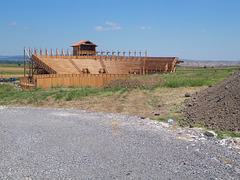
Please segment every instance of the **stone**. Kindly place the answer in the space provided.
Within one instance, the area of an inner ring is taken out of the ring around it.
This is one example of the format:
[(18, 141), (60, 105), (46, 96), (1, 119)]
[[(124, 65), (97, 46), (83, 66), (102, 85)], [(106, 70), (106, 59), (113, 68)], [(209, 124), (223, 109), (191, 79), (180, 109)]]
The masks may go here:
[(216, 137), (217, 136), (216, 133), (215, 133), (212, 131), (205, 131), (203, 134), (208, 137)]

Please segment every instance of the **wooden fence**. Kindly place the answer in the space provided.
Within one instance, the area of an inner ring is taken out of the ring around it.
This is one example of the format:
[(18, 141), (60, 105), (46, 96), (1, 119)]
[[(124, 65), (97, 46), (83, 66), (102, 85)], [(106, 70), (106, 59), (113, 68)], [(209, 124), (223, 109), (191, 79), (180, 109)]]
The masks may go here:
[[(20, 79), (20, 84), (23, 89), (32, 89), (33, 87), (40, 88), (62, 87), (77, 86), (84, 86), (99, 87), (108, 82), (115, 79), (126, 79), (130, 77), (131, 76), (126, 74), (85, 74), (87, 75), (81, 74), (45, 74), (43, 75), (35, 75), (33, 76), (33, 80), (30, 82), (28, 78), (27, 77), (23, 78)], [(138, 76), (136, 75), (131, 75), (132, 76)], [(34, 82), (34, 83), (30, 83), (32, 82)]]

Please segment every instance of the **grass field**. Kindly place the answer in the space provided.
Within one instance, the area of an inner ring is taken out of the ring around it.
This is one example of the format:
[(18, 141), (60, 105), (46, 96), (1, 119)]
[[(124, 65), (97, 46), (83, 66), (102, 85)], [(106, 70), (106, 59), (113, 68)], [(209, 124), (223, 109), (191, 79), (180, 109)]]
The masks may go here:
[(24, 64), (20, 64), (20, 66), (17, 64), (0, 64), (0, 78), (5, 78), (7, 79), (11, 77), (20, 78), (18, 77), (23, 77), (24, 70), (23, 65)]
[(189, 71), (184, 70), (180, 70), (175, 73), (168, 74), (164, 75), (162, 75), (167, 82), (167, 83), (161, 85), (157, 85), (157, 87), (168, 87), (173, 88), (186, 86), (193, 87), (206, 85), (208, 86), (218, 82), (222, 80), (230, 74), (237, 70), (238, 69), (232, 68), (234, 69), (224, 69), (226, 70), (220, 69), (216, 71), (217, 72), (211, 70), (211, 69), (207, 71), (208, 70), (203, 69), (202, 71), (198, 70), (193, 71), (189, 70)]
[(15, 63), (7, 64), (1, 64), (0, 62), (0, 67), (12, 67), (23, 68), (24, 66), (24, 64), (13, 64)]
[[(208, 86), (220, 81), (228, 76), (233, 72), (239, 70), (234, 67), (232, 68), (219, 68), (216, 72), (211, 69), (213, 68), (203, 69), (180, 69), (175, 73), (156, 75), (158, 74), (152, 75), (144, 75), (147, 76), (162, 76), (167, 82), (163, 84), (156, 84), (154, 88), (148, 89), (150, 91), (154, 91), (159, 88), (168, 88), (191, 87), (199, 87)], [(95, 95), (99, 95), (112, 92), (120, 91), (122, 88), (108, 89), (104, 89), (106, 90), (95, 88), (91, 88), (87, 87), (87, 88), (82, 87), (78, 88), (77, 87), (71, 88), (54, 88), (45, 90), (41, 89), (21, 91), (17, 93), (12, 93), (9, 96), (9, 92), (16, 92), (13, 87), (9, 84), (2, 84), (0, 87), (0, 103), (6, 100), (6, 101), (15, 99), (17, 101), (20, 99), (26, 99), (34, 97), (37, 102), (38, 98), (38, 95), (44, 94), (44, 97), (50, 96), (53, 97), (57, 97), (54, 99), (60, 99), (70, 101), (68, 100), (80, 99), (87, 96)], [(20, 76), (23, 76), (22, 72), (23, 68), (19, 67), (10, 67), (4, 66), (6, 67), (0, 67), (11, 75), (15, 73)], [(25, 94), (29, 94), (26, 97)], [(11, 90), (8, 88), (12, 87)]]

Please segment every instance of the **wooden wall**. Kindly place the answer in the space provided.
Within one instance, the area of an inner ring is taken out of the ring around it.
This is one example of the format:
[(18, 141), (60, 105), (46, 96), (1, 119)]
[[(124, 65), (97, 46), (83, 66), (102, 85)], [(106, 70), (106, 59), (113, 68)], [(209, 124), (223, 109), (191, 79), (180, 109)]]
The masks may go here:
[[(81, 74), (48, 74), (44, 75), (34, 75), (33, 78), (35, 81), (35, 87), (40, 88), (62, 87), (77, 86), (84, 86), (99, 87), (108, 82), (114, 79), (126, 79), (130, 77), (130, 75), (129, 75), (117, 74), (113, 75), (109, 74), (85, 74), (87, 75)], [(27, 81), (23, 79), (22, 79), (21, 83), (20, 81), (21, 86), (23, 85), (27, 85), (23, 83)], [(131, 75), (132, 76), (137, 76), (135, 75)]]

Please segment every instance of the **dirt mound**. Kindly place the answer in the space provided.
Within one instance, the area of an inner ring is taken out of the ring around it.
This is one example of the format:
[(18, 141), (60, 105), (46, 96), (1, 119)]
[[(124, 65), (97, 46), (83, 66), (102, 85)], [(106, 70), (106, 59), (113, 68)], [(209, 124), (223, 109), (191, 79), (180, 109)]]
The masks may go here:
[(107, 83), (102, 86), (104, 88), (110, 88), (121, 87), (131, 89), (136, 87), (145, 88), (151, 88), (158, 84), (166, 82), (163, 78), (158, 75), (159, 76), (153, 76), (145, 77), (138, 79), (119, 79), (113, 80)]
[(205, 125), (207, 127), (236, 132), (240, 133), (240, 70), (226, 78), (220, 82), (212, 86), (193, 95), (192, 98), (185, 101), (188, 108), (183, 112), (186, 116), (189, 123), (196, 123)]

